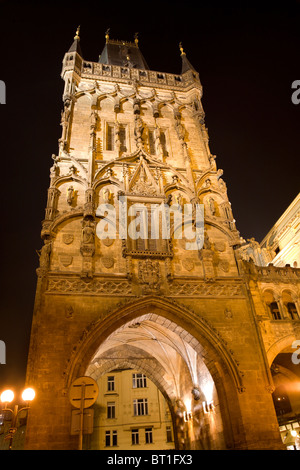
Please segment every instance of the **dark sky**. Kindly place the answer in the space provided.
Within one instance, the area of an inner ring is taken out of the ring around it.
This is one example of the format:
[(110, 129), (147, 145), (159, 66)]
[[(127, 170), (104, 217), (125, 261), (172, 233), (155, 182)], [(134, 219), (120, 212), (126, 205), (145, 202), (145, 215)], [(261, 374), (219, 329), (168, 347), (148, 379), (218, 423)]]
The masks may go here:
[(104, 45), (105, 30), (110, 26), (110, 37), (116, 39), (133, 40), (135, 32), (139, 32), (139, 45), (150, 69), (164, 72), (181, 73), (181, 60), (178, 45), (181, 40), (188, 59), (199, 72), (204, 91), (203, 102), (210, 139), (211, 152), (217, 155), (217, 168), (222, 168), (238, 229), (244, 238), (254, 237), (261, 240), (299, 192), (299, 137), (300, 105), (294, 105), (291, 100), (293, 80), (300, 80), (299, 60), (300, 40), (300, 1), (270, 2), (240, 2), (240, 7), (230, 2), (217, 3), (212, 1), (131, 2), (30, 2), (0, 1), (0, 33), (1, 55), (0, 80), (5, 80), (7, 91), (7, 104), (0, 106), (1, 137), (0, 142), (1, 174), (1, 269), (0, 340), (5, 341), (7, 349), (7, 365), (0, 365), (0, 391), (5, 386), (23, 386), (36, 283), (37, 249), (41, 248), (40, 232), (45, 208), (52, 154), (58, 151), (58, 140), (61, 135), (60, 119), (63, 85), (60, 75), (63, 56), (72, 43), (77, 26), (81, 25), (81, 46), (85, 60), (97, 61)]

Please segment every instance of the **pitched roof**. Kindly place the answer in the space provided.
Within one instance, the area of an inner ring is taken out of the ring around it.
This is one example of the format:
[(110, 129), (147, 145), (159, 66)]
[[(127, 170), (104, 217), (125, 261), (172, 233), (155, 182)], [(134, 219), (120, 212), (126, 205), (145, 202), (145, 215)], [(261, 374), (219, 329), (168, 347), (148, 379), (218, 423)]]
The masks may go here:
[(138, 46), (138, 42), (136, 37), (134, 44), (133, 42), (114, 40), (109, 39), (108, 34), (106, 36), (106, 43), (99, 58), (99, 63), (111, 65), (115, 65), (133, 68), (144, 69), (149, 69), (149, 68)]
[(179, 46), (181, 53), (182, 62), (182, 66), (181, 75), (189, 70), (193, 70), (192, 71), (196, 72), (196, 71), (192, 65), (187, 58), (186, 54), (183, 49), (182, 46), (181, 42), (179, 45)]
[(80, 25), (77, 29), (76, 34), (74, 38), (74, 40), (71, 46), (68, 51), (69, 52), (76, 52), (82, 57), (83, 57), (80, 44), (80, 36), (79, 38)]

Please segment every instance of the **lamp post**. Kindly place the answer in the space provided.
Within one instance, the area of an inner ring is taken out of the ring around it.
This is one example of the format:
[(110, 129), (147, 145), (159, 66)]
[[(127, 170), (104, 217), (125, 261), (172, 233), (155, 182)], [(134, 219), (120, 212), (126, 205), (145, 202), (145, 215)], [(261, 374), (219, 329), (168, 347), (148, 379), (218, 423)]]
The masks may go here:
[(17, 429), (16, 425), (17, 423), (17, 418), (19, 413), (24, 410), (28, 410), (30, 408), (29, 403), (35, 398), (35, 392), (32, 388), (28, 388), (23, 391), (22, 396), (23, 401), (26, 402), (26, 406), (24, 406), (19, 409), (19, 405), (14, 405), (14, 409), (8, 408), (8, 404), (14, 400), (14, 392), (11, 390), (6, 390), (1, 393), (0, 399), (4, 406), (3, 411), (8, 411), (12, 413), (12, 417), (11, 426), (8, 434), (5, 439), (9, 439), (9, 450), (13, 449), (12, 448), (12, 444), (14, 435)]

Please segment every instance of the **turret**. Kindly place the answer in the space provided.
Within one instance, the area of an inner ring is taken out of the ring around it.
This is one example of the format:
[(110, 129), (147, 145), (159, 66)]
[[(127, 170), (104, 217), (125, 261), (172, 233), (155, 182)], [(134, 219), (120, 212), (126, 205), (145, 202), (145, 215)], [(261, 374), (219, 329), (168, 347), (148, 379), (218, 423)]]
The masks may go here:
[(65, 55), (63, 60), (63, 64), (61, 76), (65, 82), (65, 86), (63, 96), (63, 102), (67, 98), (74, 93), (75, 89), (79, 82), (81, 77), (81, 73), (83, 58), (80, 43), (80, 39), (79, 34), (80, 30), (80, 26), (78, 26), (73, 42), (67, 53)]

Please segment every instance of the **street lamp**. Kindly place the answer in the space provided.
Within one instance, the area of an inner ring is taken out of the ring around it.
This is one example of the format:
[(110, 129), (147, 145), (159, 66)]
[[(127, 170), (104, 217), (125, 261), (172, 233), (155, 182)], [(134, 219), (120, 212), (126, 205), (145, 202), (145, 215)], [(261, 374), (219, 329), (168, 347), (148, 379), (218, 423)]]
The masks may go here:
[(14, 392), (11, 390), (6, 390), (1, 393), (0, 399), (4, 406), (3, 411), (8, 411), (12, 413), (12, 417), (11, 426), (8, 434), (5, 438), (10, 440), (9, 445), (9, 450), (13, 449), (12, 448), (12, 444), (14, 435), (17, 429), (16, 424), (18, 415), (21, 411), (30, 409), (30, 403), (35, 397), (35, 392), (32, 388), (28, 388), (23, 391), (22, 395), (22, 399), (26, 402), (26, 405), (19, 409), (18, 405), (14, 405), (14, 409), (8, 408), (8, 404), (14, 400)]

